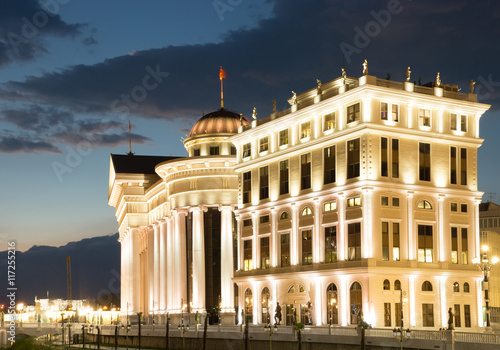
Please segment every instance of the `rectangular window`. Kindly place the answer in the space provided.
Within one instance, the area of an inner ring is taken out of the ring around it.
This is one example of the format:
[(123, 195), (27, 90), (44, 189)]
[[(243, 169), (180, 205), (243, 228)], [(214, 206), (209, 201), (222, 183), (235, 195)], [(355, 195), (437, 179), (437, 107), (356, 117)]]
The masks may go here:
[(465, 115), (461, 115), (461, 130), (462, 132), (466, 132), (467, 130), (467, 116)]
[(200, 156), (200, 149), (194, 149), (194, 156)]
[(325, 263), (329, 263), (338, 261), (337, 260), (337, 239), (336, 226), (333, 226), (329, 227), (325, 227)]
[(452, 264), (458, 264), (458, 231), (457, 227), (451, 227), (451, 260)]
[(429, 109), (419, 109), (419, 115), (420, 125), (423, 126), (430, 127), (431, 125), (431, 113)]
[(382, 222), (382, 260), (387, 261), (389, 260), (389, 223), (387, 222)]
[(281, 267), (285, 267), (290, 266), (290, 234), (286, 233), (288, 234), (282, 234), (280, 238), (281, 242), (280, 246), (281, 262)]
[(252, 240), (244, 240), (244, 271), (248, 271), (252, 270)]
[(384, 102), (381, 102), (381, 116), (380, 114), (381, 120), (388, 120), (388, 103)]
[(244, 173), (243, 174), (243, 202), (244, 204), (252, 202), (251, 201), (251, 171), (249, 171)]
[(451, 130), (456, 131), (457, 129), (457, 114), (453, 114), (452, 112), (450, 120), (450, 128)]
[(260, 251), (261, 265), (261, 269), (269, 269), (270, 265), (270, 252), (269, 237), (262, 237), (260, 240)]
[(302, 265), (308, 265), (312, 264), (312, 230), (306, 230), (302, 231)]
[(332, 202), (330, 202), (324, 203), (324, 212), (327, 212), (336, 210), (336, 201)]
[(288, 144), (288, 129), (284, 129), (286, 130), (281, 130), (279, 133), (279, 146), (283, 146)]
[(219, 155), (219, 146), (211, 146), (209, 149), (210, 155)]
[(423, 327), (434, 327), (434, 321), (433, 304), (422, 304)]
[(236, 155), (237, 153), (236, 147), (233, 145), (231, 145), (230, 150), (230, 155)]
[(393, 261), (400, 261), (400, 227), (399, 223), (395, 222), (392, 226), (393, 230)]
[(456, 212), (458, 211), (458, 207), (457, 203), (450, 203), (450, 209), (452, 212)]
[(388, 143), (388, 139), (382, 136), (381, 141), (381, 176), (386, 177), (388, 176), (388, 166), (389, 154)]
[(397, 207), (399, 207), (399, 198), (397, 197), (393, 197), (392, 200), (392, 206)]
[(466, 213), (467, 211), (467, 204), (461, 204), (461, 212)]
[(360, 103), (358, 103), (347, 107), (347, 123), (349, 123), (360, 120)]
[(264, 137), (259, 140), (259, 152), (263, 152), (268, 151), (269, 146), (268, 137)]
[(399, 140), (397, 139), (392, 139), (392, 177), (395, 178), (399, 178)]
[(461, 185), (467, 185), (467, 149), (465, 148), (461, 148), (460, 150), (461, 156), (460, 163), (461, 183)]
[(432, 230), (433, 232), (433, 227), (429, 225), (418, 225), (418, 262), (433, 262), (433, 237)]
[(470, 305), (464, 305), (464, 319), (465, 327), (471, 327), (471, 318)]
[(289, 193), (289, 169), (288, 160), (284, 160), (280, 162), (280, 171), (279, 175), (280, 187), (280, 195), (287, 194)]
[(458, 304), (454, 304), (454, 326), (457, 327), (461, 327), (461, 322), (460, 305)]
[(323, 131), (332, 130), (336, 129), (335, 128), (335, 112), (327, 114), (324, 116), (323, 125)]
[(264, 224), (269, 223), (270, 218), (269, 215), (263, 215), (265, 216), (260, 216), (259, 219), (260, 224)]
[(354, 198), (349, 198), (347, 201), (347, 206), (350, 207), (360, 206), (361, 204), (360, 197), (352, 197)]
[(336, 173), (335, 164), (335, 146), (331, 146), (324, 149), (324, 184), (328, 184), (333, 183), (336, 181), (336, 176), (335, 171)]
[(242, 150), (242, 157), (245, 158), (250, 157), (251, 155), (251, 143), (246, 143), (248, 144), (244, 144)]
[(300, 129), (300, 139), (302, 139), (310, 137), (311, 133), (311, 131), (310, 122), (305, 122), (301, 124)]
[(396, 327), (401, 327), (402, 313), (401, 303), (395, 303), (395, 307)]
[(308, 153), (307, 154), (301, 155), (301, 188), (302, 190), (311, 188), (311, 155), (312, 154)]
[(419, 143), (419, 180), (422, 181), (430, 181), (431, 179), (431, 173), (430, 150), (430, 144), (426, 143)]
[(361, 225), (359, 222), (357, 223), (348, 224), (348, 260), (352, 261), (357, 260), (361, 260)]
[(468, 232), (467, 228), (462, 228), (461, 231), (461, 245), (462, 255), (461, 253), (462, 259), (462, 264), (468, 264)]
[(457, 184), (457, 148), (455, 147), (450, 147), (450, 183), (453, 184)]
[(260, 187), (260, 198), (261, 200), (266, 199), (269, 197), (269, 183), (268, 166), (266, 166), (259, 169)]
[(347, 142), (347, 147), (348, 151), (347, 158), (347, 179), (358, 177), (360, 176), (360, 139), (354, 139), (356, 140), (351, 140)]
[(396, 122), (399, 121), (399, 106), (396, 104), (392, 104), (392, 108), (391, 112), (392, 116), (392, 121)]
[(252, 226), (252, 219), (247, 219), (243, 220), (243, 226), (246, 227)]
[(387, 327), (391, 327), (391, 304), (389, 303), (384, 303), (384, 326)]

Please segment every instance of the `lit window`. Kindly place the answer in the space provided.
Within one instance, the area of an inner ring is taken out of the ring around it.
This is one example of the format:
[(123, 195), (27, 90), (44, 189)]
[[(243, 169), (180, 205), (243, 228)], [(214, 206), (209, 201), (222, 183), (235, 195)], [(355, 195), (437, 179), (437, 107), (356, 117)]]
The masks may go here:
[(360, 103), (358, 103), (347, 107), (347, 123), (349, 123), (360, 120)]
[(280, 195), (287, 194), (288, 194), (289, 190), (289, 165), (288, 160), (284, 160), (280, 162), (280, 171), (279, 175), (280, 187)]
[(452, 113), (450, 119), (450, 130), (455, 131), (459, 131), (466, 132), (467, 130), (467, 115), (458, 115), (454, 113)]
[(269, 237), (262, 237), (260, 240), (260, 253), (261, 264), (260, 268), (263, 269), (269, 269), (270, 265), (270, 248)]
[(419, 143), (419, 180), (422, 181), (430, 181), (431, 179), (431, 173), (430, 144), (426, 143)]
[(288, 129), (284, 129), (286, 130), (281, 130), (279, 133), (279, 146), (283, 146), (288, 144)]
[(427, 304), (423, 303), (422, 306), (423, 327), (434, 327), (434, 321), (433, 304)]
[(300, 138), (302, 139), (310, 137), (311, 132), (310, 123), (311, 122), (305, 122), (301, 124), (300, 129)]
[(382, 196), (381, 199), (381, 205), (384, 206), (388, 206), (389, 204), (389, 197), (385, 196)]
[(431, 125), (431, 113), (429, 109), (419, 109), (419, 117), (420, 125), (423, 126), (430, 127)]
[(433, 263), (433, 227), (429, 225), (418, 225), (418, 262), (424, 262)]
[(348, 260), (350, 261), (361, 260), (361, 225), (358, 221), (357, 223), (348, 224)]
[(252, 265), (252, 240), (245, 240), (244, 243), (244, 271), (248, 271), (252, 270), (253, 266)]
[(390, 281), (387, 279), (386, 278), (383, 282), (383, 290), (390, 290)]
[(287, 211), (283, 211), (285, 212), (282, 212), (280, 216), (280, 220), (288, 220), (290, 217), (288, 212)]
[(384, 102), (381, 102), (381, 116), (380, 114), (381, 120), (388, 120), (388, 103)]
[(312, 211), (310, 207), (306, 207), (302, 210), (301, 215), (302, 216), (307, 216), (312, 214)]
[(323, 131), (331, 130), (335, 129), (335, 113), (331, 113), (324, 116), (323, 127)]
[(400, 280), (396, 280), (394, 283), (394, 290), (401, 290), (401, 284)]
[(347, 178), (349, 179), (361, 176), (360, 175), (360, 139), (354, 139), (356, 140), (351, 140), (347, 142)]
[(430, 209), (428, 210), (432, 209), (432, 206), (430, 202), (426, 200), (423, 200), (419, 202), (417, 206), (418, 209)]
[(326, 212), (336, 210), (336, 201), (332, 202), (324, 203), (324, 212)]
[(332, 226), (330, 227), (325, 227), (325, 263), (329, 263), (337, 261), (337, 239), (336, 226)]
[(358, 197), (349, 198), (347, 201), (347, 206), (349, 207), (360, 206), (361, 204), (361, 199), (358, 195)]
[(312, 154), (309, 153), (301, 155), (301, 190), (307, 189), (311, 188), (311, 155)]
[(312, 264), (312, 230), (306, 230), (302, 231), (302, 265), (308, 265)]
[(453, 292), (456, 293), (460, 292), (460, 287), (458, 282), (454, 282), (453, 285)]
[(268, 137), (263, 137), (265, 138), (261, 138), (259, 142), (259, 152), (263, 152), (268, 151), (269, 142), (268, 141)]
[(280, 239), (280, 252), (281, 262), (280, 260), (281, 267), (285, 267), (290, 266), (290, 234), (288, 233), (286, 234), (281, 234)]
[(243, 145), (242, 154), (243, 158), (246, 158), (251, 156), (251, 143), (248, 143)]
[(450, 203), (450, 210), (453, 212), (457, 212), (458, 210), (458, 204), (456, 203)]
[(380, 116), (381, 120), (388, 120), (396, 122), (399, 121), (399, 106), (396, 104), (390, 104), (386, 102), (381, 102), (381, 107)]

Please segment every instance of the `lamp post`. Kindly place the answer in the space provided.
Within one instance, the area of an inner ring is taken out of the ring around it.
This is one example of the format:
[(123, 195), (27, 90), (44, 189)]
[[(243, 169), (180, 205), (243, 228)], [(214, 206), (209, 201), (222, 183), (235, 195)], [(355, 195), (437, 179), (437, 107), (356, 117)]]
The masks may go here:
[(272, 335), (277, 333), (278, 329), (277, 325), (275, 324), (274, 326), (272, 325), (268, 322), (267, 325), (264, 326), (265, 330), (266, 333), (269, 334), (270, 338), (270, 345), (269, 349), (272, 350)]
[[(89, 328), (90, 332), (89, 333), (93, 335), (93, 333), (94, 325), (92, 324), (90, 324)], [(89, 350), (91, 347), (90, 343), (91, 345), (90, 339), (89, 342)]]
[(123, 324), (121, 326), (122, 330), (126, 329), (126, 347), (128, 350), (128, 334), (131, 328), (131, 325), (127, 323), (126, 328), (125, 327)]
[(407, 293), (401, 290), (400, 291), (400, 303), (401, 307), (400, 316), (400, 327), (398, 328), (393, 329), (393, 334), (395, 338), (399, 340), (400, 344), (400, 349), (402, 350), (403, 348), (403, 342), (411, 337), (411, 332), (409, 328), (408, 327), (405, 331), (404, 328), (404, 321), (403, 310), (404, 300), (403, 298), (406, 294)]
[(183, 312), (184, 307), (183, 303), (183, 299), (181, 299), (181, 322), (178, 326), (178, 330), (181, 332), (183, 347), (184, 350), (185, 348), (185, 340), (184, 333), (188, 331), (189, 331), (189, 325), (184, 325)]
[(483, 272), (483, 285), (485, 304), (485, 311), (486, 321), (485, 332), (492, 332), (490, 320), (489, 299), (489, 292), (488, 288), (489, 276), (489, 272), (493, 266), (500, 260), (496, 256), (488, 260), (488, 246), (482, 246), (482, 251), (481, 258), (477, 257), (473, 259), (473, 263)]

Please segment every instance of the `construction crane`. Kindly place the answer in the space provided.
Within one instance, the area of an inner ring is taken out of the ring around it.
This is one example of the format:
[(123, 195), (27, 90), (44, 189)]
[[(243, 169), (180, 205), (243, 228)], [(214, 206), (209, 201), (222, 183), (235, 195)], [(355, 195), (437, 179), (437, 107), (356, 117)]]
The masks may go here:
[(72, 307), (71, 303), (72, 299), (71, 277), (71, 261), (70, 256), (67, 256), (67, 293), (68, 305), (68, 309), (71, 309)]

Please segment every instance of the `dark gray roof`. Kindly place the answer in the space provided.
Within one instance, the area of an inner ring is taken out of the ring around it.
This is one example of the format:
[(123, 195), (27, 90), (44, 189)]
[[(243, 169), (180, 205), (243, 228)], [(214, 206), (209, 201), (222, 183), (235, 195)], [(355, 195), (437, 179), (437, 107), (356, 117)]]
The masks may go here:
[(111, 154), (111, 157), (114, 169), (116, 173), (148, 174), (156, 174), (155, 170), (155, 166), (163, 162), (183, 157), (171, 156), (153, 156), (131, 155)]

